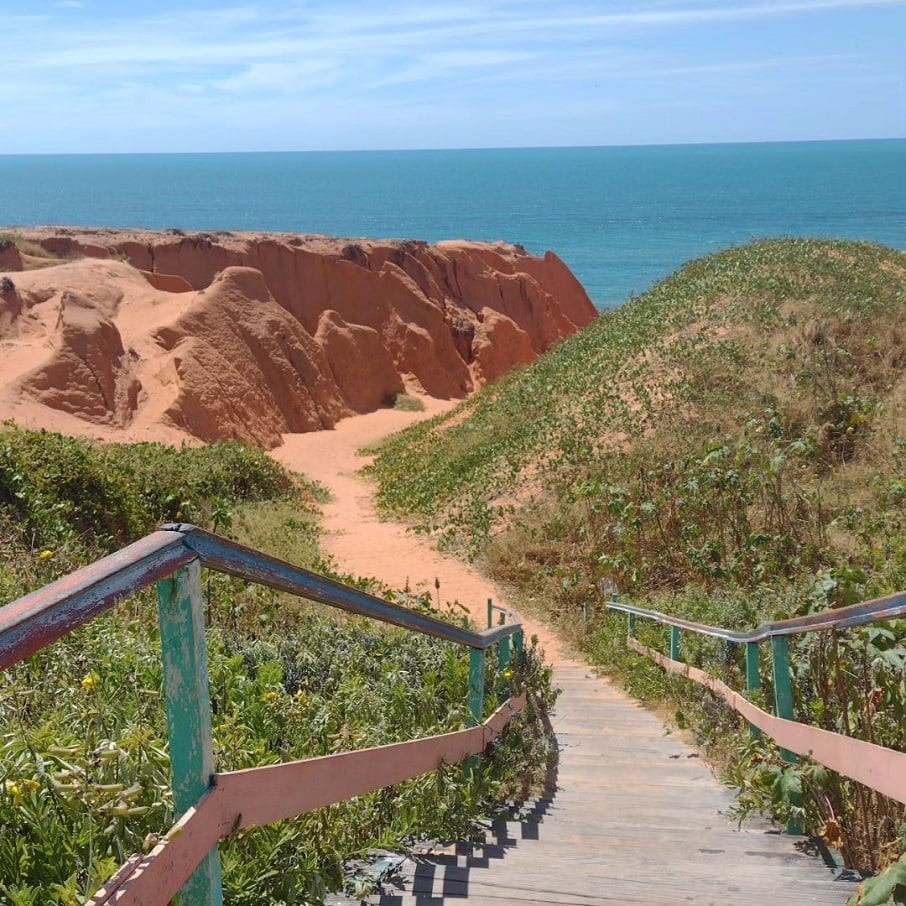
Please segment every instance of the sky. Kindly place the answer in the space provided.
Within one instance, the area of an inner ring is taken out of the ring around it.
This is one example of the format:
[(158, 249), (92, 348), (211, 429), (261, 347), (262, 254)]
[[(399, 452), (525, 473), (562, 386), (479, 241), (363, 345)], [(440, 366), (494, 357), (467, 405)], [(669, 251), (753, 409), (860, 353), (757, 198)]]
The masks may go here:
[(341, 0), (155, 0), (0, 0), (0, 85), (0, 153), (46, 153), (342, 150), (619, 145), (905, 137), (906, 133), (906, 0), (439, 0), (364, 2)]

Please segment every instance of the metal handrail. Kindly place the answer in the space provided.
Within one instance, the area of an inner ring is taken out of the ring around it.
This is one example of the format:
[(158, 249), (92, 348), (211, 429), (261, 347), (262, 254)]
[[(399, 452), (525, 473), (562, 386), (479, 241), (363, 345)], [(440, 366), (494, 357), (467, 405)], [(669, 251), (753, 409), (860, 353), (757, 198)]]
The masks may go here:
[[(0, 669), (4, 669), (46, 647), (138, 591), (156, 583), (171, 756), (175, 813), (182, 816), (164, 843), (148, 856), (130, 859), (90, 903), (162, 903), (170, 900), (154, 877), (165, 875), (185, 906), (219, 906), (222, 902), (219, 860), (215, 846), (235, 824), (220, 825), (236, 803), (225, 796), (235, 774), (215, 774), (201, 585), (201, 566), (317, 602), (469, 648), (469, 729), (382, 748), (291, 763), (245, 771), (244, 796), (268, 796), (277, 804), (251, 823), (268, 823), (317, 806), (309, 796), (298, 800), (298, 810), (286, 812), (289, 791), (321, 770), (334, 771), (335, 760), (355, 755), (356, 779), (348, 798), (480, 753), (525, 704), (524, 696), (511, 698), (487, 721), (483, 720), (486, 651), (497, 644), (499, 666), (508, 666), (511, 637), (516, 651), (523, 649), (522, 623), (514, 622), (477, 632), (445, 622), (185, 524), (170, 524), (136, 542), (0, 608)], [(186, 833), (174, 849), (172, 842), (206, 809), (206, 820), (203, 838)], [(321, 784), (324, 795), (338, 795), (345, 788)], [(202, 805), (214, 796), (219, 804), (214, 811)]]
[(818, 613), (767, 623), (746, 632), (728, 630), (617, 602), (607, 603), (609, 609), (647, 618), (668, 625), (736, 643), (747, 643), (764, 641), (777, 636), (786, 636), (837, 628), (848, 628), (906, 616), (906, 592), (899, 592), (892, 595)]

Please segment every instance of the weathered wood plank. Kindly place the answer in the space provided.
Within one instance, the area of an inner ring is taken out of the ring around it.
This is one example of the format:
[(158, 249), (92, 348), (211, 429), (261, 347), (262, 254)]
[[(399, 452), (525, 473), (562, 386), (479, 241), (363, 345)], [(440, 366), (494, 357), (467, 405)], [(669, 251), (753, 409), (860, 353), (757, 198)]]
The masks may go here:
[(147, 587), (177, 568), (197, 559), (197, 555), (186, 547), (179, 532), (161, 531), (152, 534), (131, 545), (0, 608), (0, 669), (4, 669), (51, 644), (143, 587)]
[(486, 844), (448, 854), (419, 857), (407, 863), (399, 889), (367, 901), (386, 906), (445, 906), (462, 899), (471, 906), (502, 906), (545, 903), (579, 906), (610, 904), (753, 906), (781, 903), (785, 906), (843, 906), (855, 885), (833, 881), (833, 871), (797, 850), (795, 840), (762, 824), (738, 829), (726, 814), (734, 795), (714, 779), (706, 763), (675, 734), (666, 734), (659, 719), (583, 665), (567, 664), (555, 667), (555, 682), (562, 690), (552, 719), (560, 754), (547, 795), (520, 812), (524, 820), (495, 822), (489, 829)]
[(236, 831), (292, 817), (422, 775), (483, 751), (502, 731), (509, 719), (525, 707), (525, 693), (506, 702), (482, 725), (451, 733), (346, 753), (215, 775), (214, 786), (180, 819), (161, 844), (140, 860), (130, 859), (85, 906), (161, 906), (171, 900), (216, 843)]
[(630, 639), (632, 649), (650, 657), (667, 670), (689, 678), (709, 688), (724, 699), (749, 722), (776, 740), (781, 747), (799, 755), (810, 756), (838, 773), (864, 784), (893, 799), (906, 804), (906, 754), (867, 742), (771, 715), (748, 701), (719, 680), (694, 667), (675, 661)]

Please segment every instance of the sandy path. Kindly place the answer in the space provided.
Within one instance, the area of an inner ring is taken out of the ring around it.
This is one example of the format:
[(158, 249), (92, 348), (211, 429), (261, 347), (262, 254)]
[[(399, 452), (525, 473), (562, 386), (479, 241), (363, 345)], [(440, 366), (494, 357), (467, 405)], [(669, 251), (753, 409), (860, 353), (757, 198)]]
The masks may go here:
[[(424, 398), (426, 410), (416, 413), (386, 409), (340, 421), (334, 430), (286, 435), (282, 446), (270, 453), (281, 463), (325, 485), (332, 492), (332, 501), (323, 507), (323, 550), (334, 558), (340, 568), (361, 576), (375, 577), (396, 588), (408, 587), (413, 592), (429, 592), (435, 600), (439, 594), (442, 602), (457, 600), (468, 609), (477, 625), (486, 626), (486, 603), (488, 598), (503, 606), (509, 606), (501, 589), (474, 569), (454, 558), (438, 552), (429, 538), (410, 532), (402, 523), (380, 520), (374, 508), (372, 484), (356, 472), (369, 461), (356, 453), (360, 448), (420, 420), (451, 408), (454, 402)], [(555, 636), (538, 621), (523, 618), (527, 637), (537, 635), (549, 661), (562, 662), (563, 654)]]

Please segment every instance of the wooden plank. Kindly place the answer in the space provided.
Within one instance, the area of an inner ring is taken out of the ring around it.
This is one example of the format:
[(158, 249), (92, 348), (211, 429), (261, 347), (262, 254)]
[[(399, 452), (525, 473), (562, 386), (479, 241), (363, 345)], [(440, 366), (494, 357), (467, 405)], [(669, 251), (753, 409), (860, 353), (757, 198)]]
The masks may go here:
[[(174, 806), (174, 813), (181, 815), (190, 809), (209, 788), (214, 772), (210, 698), (201, 583), (201, 563), (197, 560), (158, 583), (159, 615), (163, 669), (163, 683), (166, 700)], [(222, 906), (223, 898), (219, 856), (215, 846), (204, 857), (198, 868), (183, 886), (180, 895), (181, 906)]]
[(668, 625), (737, 643), (764, 641), (776, 635), (791, 635), (837, 628), (850, 628), (906, 616), (906, 592), (899, 592), (892, 595), (830, 610), (766, 624), (745, 632), (738, 632), (695, 622), (626, 604), (612, 603), (607, 605), (609, 609), (647, 618)]
[(374, 748), (216, 775), (213, 787), (178, 822), (160, 845), (138, 861), (130, 860), (85, 906), (162, 906), (170, 901), (215, 843), (238, 830), (290, 818), (407, 780), (481, 752), (501, 733), (508, 721), (525, 707), (526, 698), (525, 693), (502, 704), (484, 724), (461, 731)]
[(164, 528), (181, 534), (187, 547), (196, 552), (206, 567), (337, 608), (431, 636), (475, 648), (487, 649), (501, 639), (516, 634), (519, 624), (491, 628), (481, 632), (474, 632), (390, 602), (210, 533), (191, 525), (171, 524)]
[(152, 584), (175, 569), (197, 559), (197, 555), (186, 547), (180, 533), (160, 530), (121, 550), (10, 603), (0, 609), (0, 669), (4, 669), (47, 646), (139, 590)]
[(835, 872), (818, 859), (797, 851), (795, 839), (774, 832), (766, 822), (754, 821), (741, 828), (726, 813), (735, 800), (733, 792), (716, 781), (704, 759), (675, 732), (667, 734), (659, 719), (583, 664), (556, 664), (553, 683), (562, 690), (551, 718), (560, 750), (545, 794), (489, 825), (485, 842), (438, 854), (413, 857), (406, 867), (400, 885), (388, 886), (386, 895), (369, 897), (367, 903), (389, 906), (453, 906), (535, 906), (545, 903), (579, 906), (710, 904), (724, 906), (842, 906), (856, 885), (834, 879)]
[(906, 803), (906, 753), (771, 715), (748, 701), (721, 681), (710, 676), (700, 669), (675, 661), (642, 645), (635, 640), (629, 640), (630, 646), (639, 653), (650, 657), (667, 670), (681, 675), (709, 688), (724, 699), (747, 720), (777, 741), (780, 746), (794, 753), (811, 757), (838, 773), (863, 784), (901, 803)]

